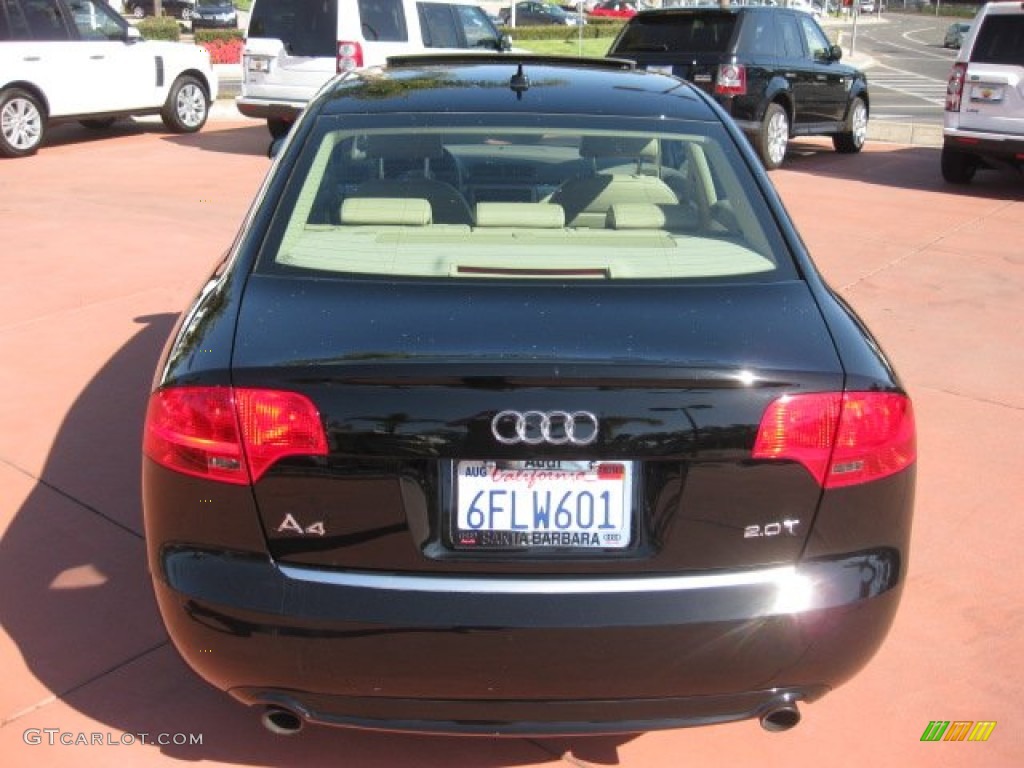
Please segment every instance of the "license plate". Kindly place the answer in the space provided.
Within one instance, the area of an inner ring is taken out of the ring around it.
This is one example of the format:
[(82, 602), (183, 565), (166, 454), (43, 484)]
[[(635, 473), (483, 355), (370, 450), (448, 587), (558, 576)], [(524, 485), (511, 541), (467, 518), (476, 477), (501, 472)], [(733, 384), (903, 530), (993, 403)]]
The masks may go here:
[(456, 548), (466, 550), (498, 550), (538, 548), (589, 549), (622, 549), (630, 545), (633, 463), (620, 461), (461, 461), (456, 464), (456, 513), (453, 537)]
[(1002, 86), (978, 85), (971, 85), (970, 100), (976, 102), (999, 102), (1003, 100), (1004, 93)]
[(265, 74), (270, 72), (270, 59), (265, 57), (259, 57), (253, 56), (247, 58), (247, 67), (249, 72), (256, 73), (260, 73)]

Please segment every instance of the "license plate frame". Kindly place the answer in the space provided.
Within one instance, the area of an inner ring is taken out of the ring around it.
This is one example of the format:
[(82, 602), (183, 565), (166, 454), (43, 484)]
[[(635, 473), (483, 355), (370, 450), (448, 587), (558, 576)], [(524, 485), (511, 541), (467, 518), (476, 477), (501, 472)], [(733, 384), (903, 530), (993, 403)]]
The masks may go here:
[(452, 548), (463, 552), (548, 551), (596, 553), (606, 551), (620, 553), (629, 549), (634, 542), (633, 508), (636, 465), (633, 461), (611, 460), (461, 460), (453, 462), (450, 529)]

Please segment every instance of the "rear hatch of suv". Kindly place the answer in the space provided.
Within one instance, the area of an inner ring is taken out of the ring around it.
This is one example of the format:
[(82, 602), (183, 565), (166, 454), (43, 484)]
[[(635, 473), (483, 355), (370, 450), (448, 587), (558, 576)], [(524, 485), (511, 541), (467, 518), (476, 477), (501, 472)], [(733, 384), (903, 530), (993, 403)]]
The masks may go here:
[(739, 33), (740, 16), (733, 12), (704, 8), (640, 13), (631, 19), (623, 28), (609, 50), (609, 56), (634, 60), (641, 68), (671, 74), (690, 81), (709, 93), (713, 93), (719, 74), (719, 67), (730, 60), (730, 51), (735, 50), (735, 39)]
[(991, 4), (981, 19), (973, 40), (964, 50), (956, 67), (965, 67), (963, 88), (957, 127), (961, 130), (1024, 136), (1024, 6), (1018, 3)]

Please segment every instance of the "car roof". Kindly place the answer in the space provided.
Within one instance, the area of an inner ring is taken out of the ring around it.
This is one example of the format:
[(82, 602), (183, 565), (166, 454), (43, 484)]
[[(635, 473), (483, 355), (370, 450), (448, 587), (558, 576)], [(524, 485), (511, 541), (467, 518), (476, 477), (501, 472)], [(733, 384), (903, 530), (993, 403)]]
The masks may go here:
[(720, 121), (708, 99), (688, 83), (674, 77), (635, 69), (632, 62), (616, 59), (580, 59), (511, 54), (472, 54), (432, 55), (389, 58), (389, 67), (360, 71), (334, 80), (320, 99), (320, 114), (415, 113), (461, 112), (482, 113), (589, 115), (650, 118), (659, 114), (680, 119)]

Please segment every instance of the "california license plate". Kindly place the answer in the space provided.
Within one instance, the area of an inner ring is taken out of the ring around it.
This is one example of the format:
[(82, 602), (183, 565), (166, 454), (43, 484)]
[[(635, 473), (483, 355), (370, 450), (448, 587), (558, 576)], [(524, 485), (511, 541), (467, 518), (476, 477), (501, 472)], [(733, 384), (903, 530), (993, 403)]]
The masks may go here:
[(621, 549), (630, 545), (633, 472), (633, 463), (620, 461), (461, 461), (456, 464), (455, 492), (456, 512), (453, 538), (456, 548), (470, 550), (544, 548), (589, 549)]

